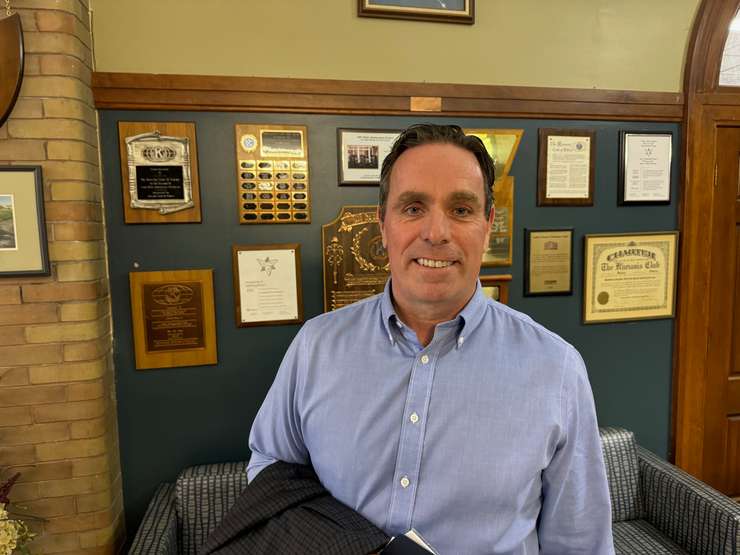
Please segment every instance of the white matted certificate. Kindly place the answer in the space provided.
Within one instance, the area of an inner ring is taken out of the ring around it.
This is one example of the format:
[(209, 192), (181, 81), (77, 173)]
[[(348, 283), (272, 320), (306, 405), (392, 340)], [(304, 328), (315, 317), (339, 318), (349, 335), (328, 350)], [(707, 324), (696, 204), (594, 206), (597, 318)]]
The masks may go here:
[(602, 235), (586, 235), (585, 243), (583, 321), (587, 323), (593, 323), (674, 317), (677, 265), (678, 231), (649, 233)]
[(672, 154), (672, 133), (642, 133), (622, 131), (621, 135), (620, 198), (620, 204), (657, 203), (670, 203), (671, 164)]
[(539, 206), (593, 206), (594, 168), (596, 133), (593, 129), (549, 129), (541, 128), (539, 132), (538, 181), (537, 201)]
[(236, 245), (232, 247), (235, 300), (236, 324), (240, 327), (259, 325), (267, 325), (299, 323), (303, 321), (303, 311), (300, 272), (300, 244), (290, 244), (262, 245)]

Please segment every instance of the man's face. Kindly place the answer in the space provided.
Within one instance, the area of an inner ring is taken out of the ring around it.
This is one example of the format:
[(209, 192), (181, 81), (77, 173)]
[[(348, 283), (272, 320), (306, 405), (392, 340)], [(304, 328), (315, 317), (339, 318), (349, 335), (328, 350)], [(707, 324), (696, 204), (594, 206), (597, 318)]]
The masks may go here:
[(389, 256), (394, 301), (401, 315), (424, 315), (435, 313), (452, 318), (462, 309), (474, 292), (480, 268), (482, 254), (487, 244), (492, 217), (485, 214), (485, 203), (483, 175), (474, 154), (452, 144), (426, 144), (406, 150), (394, 164), (391, 174), (385, 216), (380, 225), (383, 241)]

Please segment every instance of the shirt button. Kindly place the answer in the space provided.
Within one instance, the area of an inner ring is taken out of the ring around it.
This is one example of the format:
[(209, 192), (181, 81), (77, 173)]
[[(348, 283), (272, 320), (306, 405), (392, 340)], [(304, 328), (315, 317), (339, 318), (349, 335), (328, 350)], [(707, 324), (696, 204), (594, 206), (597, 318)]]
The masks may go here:
[(419, 417), (417, 413), (415, 412), (413, 412), (410, 416), (409, 418), (411, 422), (415, 424), (416, 423), (419, 421)]
[(422, 364), (426, 364), (429, 362), (429, 358), (426, 354), (422, 356), (421, 359)]
[(410, 485), (410, 482), (407, 476), (403, 476), (400, 481), (401, 486), (405, 489), (406, 488)]

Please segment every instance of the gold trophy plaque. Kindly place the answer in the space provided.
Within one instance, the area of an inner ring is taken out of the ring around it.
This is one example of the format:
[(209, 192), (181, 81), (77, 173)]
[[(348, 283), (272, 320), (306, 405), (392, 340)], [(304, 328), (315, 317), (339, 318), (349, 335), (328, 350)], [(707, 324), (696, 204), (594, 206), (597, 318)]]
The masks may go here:
[(377, 205), (359, 205), (357, 206), (344, 206), (335, 220), (322, 226), (322, 238), (324, 293), (324, 310), (330, 311), (382, 292), (389, 275), (389, 264), (387, 252), (383, 245), (377, 215)]
[(235, 129), (236, 136), (237, 188), (240, 224), (310, 223), (310, 198), (307, 132), (306, 126), (236, 124)]

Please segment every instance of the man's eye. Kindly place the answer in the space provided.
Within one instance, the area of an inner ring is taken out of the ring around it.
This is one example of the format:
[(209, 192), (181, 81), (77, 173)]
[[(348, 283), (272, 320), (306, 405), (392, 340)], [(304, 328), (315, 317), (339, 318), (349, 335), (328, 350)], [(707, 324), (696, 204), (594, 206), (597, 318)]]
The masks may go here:
[(465, 207), (456, 207), (453, 211), (456, 216), (467, 216), (471, 214), (472, 212), (469, 208)]
[(421, 210), (420, 207), (416, 206), (409, 206), (404, 209), (404, 213), (408, 215), (416, 215), (420, 214)]

